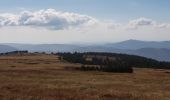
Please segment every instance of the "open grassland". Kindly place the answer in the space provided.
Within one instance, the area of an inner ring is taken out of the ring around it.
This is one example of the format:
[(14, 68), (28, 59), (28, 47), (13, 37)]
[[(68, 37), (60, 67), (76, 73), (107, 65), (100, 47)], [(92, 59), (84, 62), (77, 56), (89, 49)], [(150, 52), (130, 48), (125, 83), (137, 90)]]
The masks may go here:
[(31, 55), (16, 56), (18, 55), (8, 56), (1, 56), (0, 59), (0, 100), (170, 100), (170, 70), (148, 69), (134, 69), (134, 73), (131, 74), (127, 73), (117, 73), (95, 72), (83, 72), (74, 70), (73, 67), (79, 67), (79, 64), (72, 64), (58, 60), (58, 57), (53, 55), (37, 54), (29, 54)]

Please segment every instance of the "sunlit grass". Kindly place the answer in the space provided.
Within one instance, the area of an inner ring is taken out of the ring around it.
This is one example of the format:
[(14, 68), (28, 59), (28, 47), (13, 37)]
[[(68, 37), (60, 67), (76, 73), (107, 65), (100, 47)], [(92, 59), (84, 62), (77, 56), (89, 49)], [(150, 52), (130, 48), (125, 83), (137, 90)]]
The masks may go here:
[(64, 62), (59, 61), (57, 56), (50, 55), (31, 55), (27, 56), (20, 56), (0, 57), (0, 99), (9, 100), (68, 100), (170, 100), (170, 75), (168, 70), (140, 69), (135, 69), (134, 74), (122, 73), (117, 73), (95, 72), (84, 72), (73, 70), (68, 70), (64, 67), (79, 67), (79, 64), (72, 64)]

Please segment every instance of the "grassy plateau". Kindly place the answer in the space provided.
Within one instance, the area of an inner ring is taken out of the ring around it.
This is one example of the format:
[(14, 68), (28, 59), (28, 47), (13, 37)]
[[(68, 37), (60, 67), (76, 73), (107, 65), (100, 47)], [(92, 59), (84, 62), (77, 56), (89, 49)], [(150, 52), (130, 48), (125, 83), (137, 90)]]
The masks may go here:
[(157, 69), (137, 68), (134, 69), (134, 73), (112, 73), (92, 71), (81, 71), (75, 70), (75, 67), (80, 67), (82, 64), (74, 64), (59, 60), (57, 56), (45, 54), (26, 54), (24, 55), (20, 55), (0, 56), (0, 100), (170, 100), (170, 70)]

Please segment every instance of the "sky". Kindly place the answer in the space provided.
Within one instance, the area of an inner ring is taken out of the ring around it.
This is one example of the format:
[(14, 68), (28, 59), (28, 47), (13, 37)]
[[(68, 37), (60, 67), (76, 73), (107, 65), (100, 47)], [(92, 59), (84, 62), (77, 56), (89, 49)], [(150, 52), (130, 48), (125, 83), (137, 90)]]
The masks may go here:
[(34, 43), (38, 44), (49, 43), (95, 43), (110, 43), (132, 39), (138, 40), (151, 41), (170, 41), (170, 11), (169, 13), (170, 5), (170, 0), (0, 0), (0, 43)]

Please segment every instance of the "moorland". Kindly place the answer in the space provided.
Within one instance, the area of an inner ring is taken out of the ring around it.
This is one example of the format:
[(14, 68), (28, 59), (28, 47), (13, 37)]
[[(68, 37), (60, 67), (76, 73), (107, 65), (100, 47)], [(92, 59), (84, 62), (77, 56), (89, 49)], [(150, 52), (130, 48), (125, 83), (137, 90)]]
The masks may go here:
[(76, 70), (74, 69), (82, 66), (82, 64), (76, 63), (72, 63), (59, 59), (59, 56), (50, 54), (36, 53), (27, 53), (22, 55), (18, 54), (0, 56), (0, 99), (3, 100), (170, 100), (170, 70), (164, 69), (142, 68), (134, 68), (133, 73), (112, 73), (96, 71), (84, 71)]

